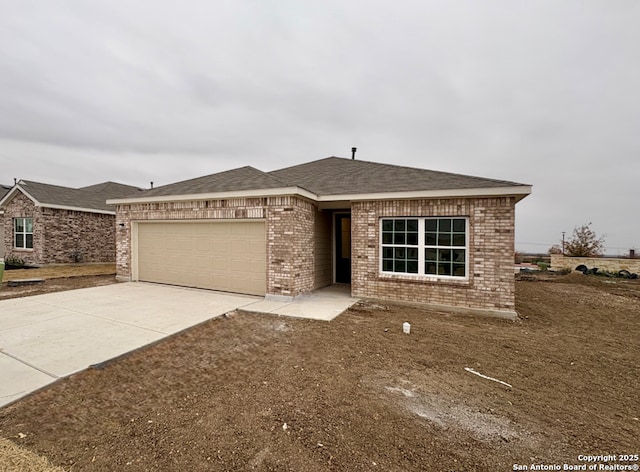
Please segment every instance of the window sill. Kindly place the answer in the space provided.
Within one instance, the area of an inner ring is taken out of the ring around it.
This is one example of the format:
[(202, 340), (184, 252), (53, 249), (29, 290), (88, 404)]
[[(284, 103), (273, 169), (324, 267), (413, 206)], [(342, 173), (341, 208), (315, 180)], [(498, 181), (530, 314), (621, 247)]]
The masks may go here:
[(17, 252), (30, 253), (34, 251), (34, 249), (32, 248), (13, 248), (13, 252)]
[(377, 278), (379, 281), (402, 282), (425, 285), (437, 285), (444, 284), (461, 285), (466, 286), (471, 285), (471, 281), (469, 277), (442, 277), (422, 275), (401, 274), (380, 272)]

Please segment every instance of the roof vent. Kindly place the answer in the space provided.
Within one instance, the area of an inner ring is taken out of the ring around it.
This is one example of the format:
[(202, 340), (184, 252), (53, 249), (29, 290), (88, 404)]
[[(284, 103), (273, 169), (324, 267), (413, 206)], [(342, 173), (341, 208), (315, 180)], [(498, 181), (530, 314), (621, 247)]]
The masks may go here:
[(352, 155), (352, 160), (355, 160), (355, 156), (357, 149), (356, 147), (352, 147), (351, 149)]

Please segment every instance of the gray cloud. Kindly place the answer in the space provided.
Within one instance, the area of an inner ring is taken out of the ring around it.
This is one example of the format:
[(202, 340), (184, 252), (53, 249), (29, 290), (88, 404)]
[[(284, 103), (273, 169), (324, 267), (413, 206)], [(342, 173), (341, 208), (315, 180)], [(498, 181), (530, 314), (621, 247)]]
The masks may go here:
[(332, 155), (348, 155), (351, 146), (359, 146), (359, 158), (532, 183), (534, 194), (518, 204), (517, 239), (519, 249), (546, 249), (574, 227), (591, 220), (614, 253), (640, 245), (638, 208), (640, 102), (637, 94), (640, 6), (633, 0), (614, 2), (587, 0), (516, 2), (510, 0), (462, 1), (337, 2), (248, 1), (228, 2), (141, 0), (133, 2), (67, 0), (65, 4), (0, 0), (0, 155), (3, 183), (11, 183), (14, 176), (68, 185), (84, 185), (107, 179), (146, 185), (150, 179), (160, 184), (248, 164), (266, 170)]

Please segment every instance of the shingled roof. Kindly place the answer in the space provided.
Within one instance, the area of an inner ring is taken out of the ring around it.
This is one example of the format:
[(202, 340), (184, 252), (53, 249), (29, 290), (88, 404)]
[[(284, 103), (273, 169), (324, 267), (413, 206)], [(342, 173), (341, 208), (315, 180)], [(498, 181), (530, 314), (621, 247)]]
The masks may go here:
[(446, 191), (468, 195), (475, 191), (487, 195), (495, 189), (498, 194), (508, 194), (527, 195), (530, 191), (530, 186), (513, 182), (386, 164), (334, 157), (330, 157), (265, 173), (252, 167), (244, 167), (171, 184), (144, 191), (130, 198), (112, 199), (119, 204), (137, 200), (159, 201), (164, 197), (185, 199), (198, 194), (203, 198), (215, 198), (215, 194), (234, 193), (258, 195), (262, 192), (273, 194), (279, 191), (286, 192), (299, 192), (310, 198), (329, 200), (333, 197), (340, 199), (347, 199), (351, 196), (367, 196), (393, 193), (395, 198), (404, 198), (400, 194), (404, 193), (427, 192), (437, 193)]
[(243, 167), (206, 176), (187, 180), (167, 185), (144, 191), (139, 196), (143, 197), (166, 196), (198, 194), (202, 194), (222, 192), (230, 192), (248, 190), (256, 190), (280, 188), (284, 186), (282, 182), (275, 177), (249, 166)]
[[(61, 208), (113, 213), (114, 207), (106, 203), (106, 199), (131, 196), (142, 190), (132, 186), (111, 182), (106, 182), (78, 189), (26, 180), (20, 180), (14, 188), (23, 192), (36, 201), (38, 205), (46, 207)], [(12, 189), (4, 196), (9, 198)]]
[(0, 200), (10, 191), (12, 187), (11, 186), (1, 185), (0, 186)]
[(106, 182), (79, 188), (79, 190), (89, 191), (110, 198), (124, 197), (134, 195), (143, 190), (139, 188), (128, 185), (115, 182), (108, 181)]
[(347, 195), (392, 192), (438, 190), (493, 188), (524, 185), (512, 182), (423, 169), (333, 157), (327, 158), (270, 172), (269, 174), (284, 182), (301, 187), (321, 196), (332, 195)]

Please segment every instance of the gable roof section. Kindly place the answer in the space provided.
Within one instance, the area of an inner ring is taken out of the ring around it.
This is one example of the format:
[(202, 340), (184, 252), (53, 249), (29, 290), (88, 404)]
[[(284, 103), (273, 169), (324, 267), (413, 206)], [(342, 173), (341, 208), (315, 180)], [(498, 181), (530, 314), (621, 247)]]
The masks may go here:
[(366, 194), (393, 192), (404, 192), (473, 189), (486, 189), (519, 186), (523, 184), (499, 180), (400, 166), (334, 157), (327, 158), (270, 172), (274, 176), (281, 180), (291, 182), (320, 196)]
[(1, 185), (0, 186), (0, 201), (3, 199), (6, 194), (10, 191), (12, 187), (11, 186)]
[(115, 182), (108, 181), (102, 183), (80, 188), (77, 190), (90, 191), (105, 197), (105, 200), (109, 198), (115, 198), (119, 197), (132, 196), (142, 191), (140, 188)]
[(531, 192), (531, 186), (513, 182), (371, 162), (334, 157), (330, 157), (303, 164), (265, 173), (252, 167), (245, 167), (171, 184), (142, 192), (130, 198), (112, 199), (108, 203), (137, 203), (158, 201), (239, 197), (296, 194), (318, 201), (341, 201), (379, 199), (428, 198), (463, 196), (516, 195), (519, 200)]
[(0, 200), (0, 204), (4, 204), (10, 200), (12, 195), (20, 191), (33, 201), (38, 206), (52, 208), (98, 213), (115, 214), (114, 208), (105, 201), (110, 198), (126, 196), (139, 192), (139, 188), (111, 182), (107, 182), (93, 186), (77, 189), (31, 181), (21, 180)]
[(279, 189), (285, 186), (282, 182), (275, 177), (249, 166), (239, 168), (235, 169), (175, 183), (144, 191), (138, 196), (143, 197), (208, 194), (228, 192), (236, 192), (253, 190)]

